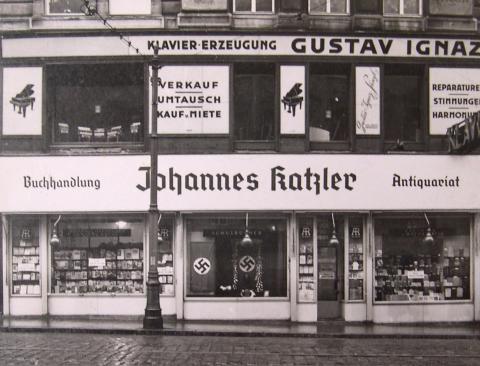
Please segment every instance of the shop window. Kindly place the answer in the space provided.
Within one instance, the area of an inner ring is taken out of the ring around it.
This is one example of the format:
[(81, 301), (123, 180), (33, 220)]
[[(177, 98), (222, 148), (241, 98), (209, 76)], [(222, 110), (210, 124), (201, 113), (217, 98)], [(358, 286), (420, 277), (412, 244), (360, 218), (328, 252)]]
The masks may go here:
[(12, 247), (12, 287), (12, 295), (33, 296), (41, 294), (40, 279), (40, 265), (39, 220), (36, 218), (22, 217), (13, 217), (12, 222), (11, 231), (12, 235), (11, 239)]
[(233, 0), (234, 8), (234, 12), (274, 12), (274, 0)]
[(299, 239), (298, 262), (298, 302), (315, 302), (315, 262), (314, 225), (313, 218), (302, 218), (299, 222)]
[(421, 66), (391, 65), (385, 66), (384, 81), (384, 126), (385, 140), (390, 141), (397, 141), (397, 145), (399, 149), (404, 149), (403, 142), (422, 142), (423, 138), (423, 128), (421, 112), (422, 94), (421, 96), (422, 84), (422, 70)]
[(51, 122), (53, 134), (53, 141), (57, 143), (81, 143), (85, 144), (98, 143), (139, 142), (143, 140), (144, 88), (143, 64), (130, 63), (126, 64), (53, 65), (47, 67), (48, 115)]
[(143, 254), (144, 222), (140, 217), (120, 216), (116, 217), (88, 216), (77, 217), (73, 216), (61, 216), (57, 223), (57, 217), (51, 219), (51, 233), (58, 235), (59, 243), (52, 243), (51, 292), (57, 294), (108, 293), (139, 294), (144, 292), (144, 265)]
[(348, 116), (349, 104), (349, 89), (350, 69), (348, 65), (312, 64), (310, 68), (309, 91), (309, 110), (310, 142), (348, 142), (350, 134), (350, 129)]
[(421, 15), (422, 11), (422, 0), (384, 0), (383, 10), (385, 15)]
[(348, 14), (350, 10), (350, 0), (309, 0), (309, 13), (319, 13), (340, 14)]
[[(379, 218), (375, 220), (375, 301), (380, 302), (391, 301), (414, 302), (432, 302), (470, 299), (470, 217), (450, 217), (430, 214), (424, 217), (412, 215), (401, 218)], [(431, 233), (431, 238), (427, 233)]]
[(248, 232), (251, 239), (250, 243), (245, 243), (245, 219), (241, 217), (216, 217), (212, 218), (191, 218), (187, 224), (187, 250), (188, 254), (187, 275), (187, 296), (192, 297), (287, 297), (287, 247), (286, 220), (278, 218), (254, 218), (249, 220), (248, 227)]
[(235, 138), (238, 140), (273, 140), (275, 135), (274, 121), (275, 95), (275, 66), (271, 64), (254, 63), (256, 64), (245, 63), (247, 64), (236, 64), (234, 68), (234, 99), (235, 119), (234, 124)]
[[(84, 0), (47, 0), (47, 4), (48, 14), (83, 14)], [(96, 6), (96, 1), (90, 1), (90, 5)]]
[(364, 229), (363, 220), (359, 217), (349, 217), (348, 234), (348, 301), (360, 301), (364, 299), (364, 288), (365, 268), (364, 264), (365, 260), (364, 251)]

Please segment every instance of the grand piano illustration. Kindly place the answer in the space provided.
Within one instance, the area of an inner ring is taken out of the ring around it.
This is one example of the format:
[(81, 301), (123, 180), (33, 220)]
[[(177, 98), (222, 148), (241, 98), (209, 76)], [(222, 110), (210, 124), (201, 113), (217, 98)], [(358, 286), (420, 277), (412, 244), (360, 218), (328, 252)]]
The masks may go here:
[(302, 84), (300, 83), (295, 83), (294, 85), (289, 91), (282, 99), (282, 101), (285, 110), (288, 107), (287, 113), (292, 113), (294, 117), (295, 116), (296, 106), (299, 105), (300, 110), (304, 98), (301, 96), (302, 92), (302, 88), (301, 90)]
[(35, 86), (32, 84), (27, 84), (24, 88), (20, 93), (16, 94), (16, 96), (11, 98), (10, 103), (13, 103), (14, 112), (18, 106), (18, 113), (23, 115), (23, 117), (26, 117), (26, 111), (28, 106), (30, 106), (32, 110), (35, 100), (33, 96), (34, 92), (33, 87)]

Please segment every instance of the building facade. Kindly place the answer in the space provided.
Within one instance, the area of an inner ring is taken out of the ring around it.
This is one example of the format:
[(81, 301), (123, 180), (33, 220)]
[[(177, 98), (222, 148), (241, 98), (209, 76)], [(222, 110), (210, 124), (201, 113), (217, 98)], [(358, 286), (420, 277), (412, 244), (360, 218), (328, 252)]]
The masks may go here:
[[(4, 315), (143, 315), (145, 307), (147, 270), (151, 259), (147, 231), (150, 184), (150, 137), (152, 116), (158, 117), (158, 202), (160, 213), (156, 260), (161, 288), (160, 302), (163, 313), (182, 319), (286, 319), (302, 322), (341, 318), (348, 321), (403, 322), (475, 321), (479, 320), (480, 206), (477, 140), (480, 133), (480, 38), (478, 34), (477, 1), (411, 0), (357, 1), (222, 0), (204, 1), (189, 0), (93, 1), (59, 0), (0, 0), (1, 61), (0, 190), (2, 311)], [(151, 85), (153, 60), (160, 65), (158, 85)], [(159, 96), (152, 101), (153, 87)]]

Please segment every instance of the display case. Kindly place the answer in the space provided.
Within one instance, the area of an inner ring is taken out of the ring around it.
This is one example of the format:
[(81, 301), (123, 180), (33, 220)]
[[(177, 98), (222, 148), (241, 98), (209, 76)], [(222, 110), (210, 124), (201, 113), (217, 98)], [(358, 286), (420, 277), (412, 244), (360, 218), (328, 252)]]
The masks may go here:
[(300, 221), (299, 241), (298, 260), (298, 302), (315, 302), (315, 280), (314, 257), (314, 245), (313, 222), (313, 218), (306, 218)]
[(172, 237), (173, 223), (169, 219), (167, 223), (159, 228), (158, 249), (158, 257), (157, 268), (159, 276), (159, 281), (161, 288), (161, 295), (172, 296), (175, 294), (174, 289), (174, 275), (173, 248)]
[(364, 279), (365, 275), (364, 260), (364, 253), (363, 222), (361, 218), (350, 218), (349, 222), (348, 255), (348, 301), (360, 301), (364, 300)]
[(12, 278), (12, 295), (33, 296), (38, 296), (41, 294), (40, 279), (40, 267), (39, 228), (39, 223), (38, 219), (24, 218), (14, 218), (12, 221)]

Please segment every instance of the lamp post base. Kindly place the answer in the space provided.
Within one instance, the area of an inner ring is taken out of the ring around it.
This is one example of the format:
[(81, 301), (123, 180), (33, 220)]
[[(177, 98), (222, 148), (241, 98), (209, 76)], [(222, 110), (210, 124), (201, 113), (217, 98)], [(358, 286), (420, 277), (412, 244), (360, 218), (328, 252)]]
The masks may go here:
[(145, 309), (145, 314), (143, 320), (143, 329), (163, 329), (163, 321), (162, 314), (160, 309), (156, 310), (151, 310)]
[(163, 329), (163, 322), (162, 313), (159, 300), (160, 286), (158, 279), (158, 272), (155, 270), (148, 272), (147, 289), (147, 304), (145, 309), (145, 313), (143, 321), (143, 329)]

